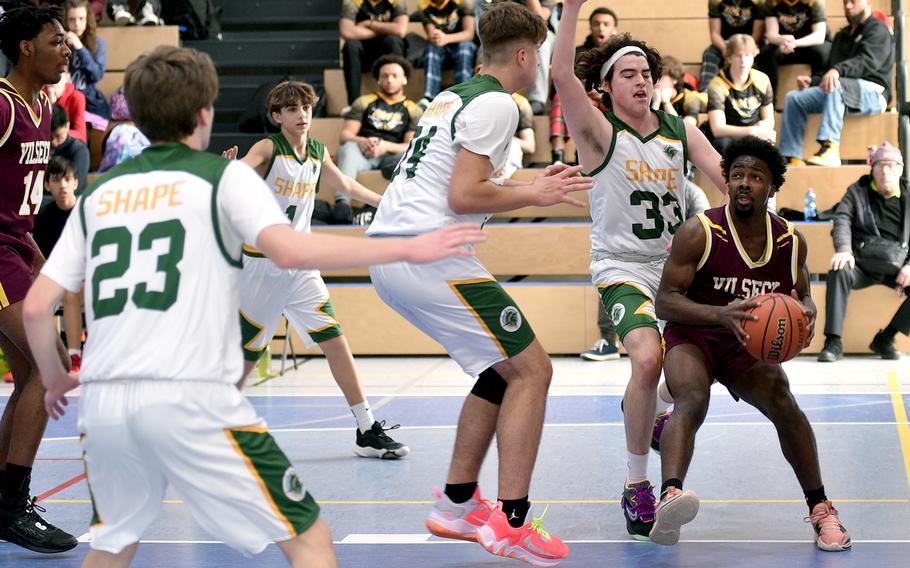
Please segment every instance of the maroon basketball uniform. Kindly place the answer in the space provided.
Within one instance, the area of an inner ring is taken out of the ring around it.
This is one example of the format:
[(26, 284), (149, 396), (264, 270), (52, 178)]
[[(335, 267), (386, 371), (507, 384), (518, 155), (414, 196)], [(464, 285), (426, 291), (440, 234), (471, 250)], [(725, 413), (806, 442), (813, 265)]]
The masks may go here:
[(52, 111), (46, 93), (40, 92), (37, 106), (33, 106), (21, 96), (14, 86), (5, 79), (0, 79), (0, 310), (23, 299), (36, 275), (32, 265), (36, 252), (26, 234), (31, 231), (43, 196), (44, 176), (50, 156), (51, 120)]
[[(747, 299), (760, 294), (775, 292), (789, 294), (794, 289), (798, 276), (798, 253), (799, 239), (792, 224), (772, 213), (766, 214), (767, 240), (765, 250), (760, 258), (752, 259), (741, 242), (733, 225), (728, 206), (708, 210), (697, 216), (706, 234), (706, 244), (693, 281), (686, 295), (692, 301), (703, 304), (723, 306), (740, 299)], [(731, 330), (721, 326), (692, 326), (668, 321), (664, 331), (667, 352), (679, 344), (693, 344), (703, 352), (715, 379), (723, 383), (738, 376), (756, 364), (756, 360), (745, 350)]]

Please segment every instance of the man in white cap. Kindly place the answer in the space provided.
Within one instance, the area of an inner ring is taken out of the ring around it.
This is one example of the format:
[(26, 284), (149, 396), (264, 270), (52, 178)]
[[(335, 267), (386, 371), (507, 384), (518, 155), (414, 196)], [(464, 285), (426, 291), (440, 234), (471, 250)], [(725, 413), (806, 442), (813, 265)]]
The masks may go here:
[(880, 283), (894, 289), (906, 298), (886, 327), (875, 335), (869, 348), (884, 359), (896, 359), (900, 357), (893, 343), (897, 333), (910, 334), (910, 262), (908, 251), (908, 237), (910, 233), (910, 212), (908, 208), (907, 182), (903, 177), (904, 162), (900, 151), (885, 141), (881, 146), (869, 148), (870, 174), (864, 175), (849, 187), (836, 209), (832, 234), (836, 251), (832, 259), (827, 279), (826, 302), (825, 344), (817, 360), (830, 363), (843, 357), (842, 333), (849, 291)]

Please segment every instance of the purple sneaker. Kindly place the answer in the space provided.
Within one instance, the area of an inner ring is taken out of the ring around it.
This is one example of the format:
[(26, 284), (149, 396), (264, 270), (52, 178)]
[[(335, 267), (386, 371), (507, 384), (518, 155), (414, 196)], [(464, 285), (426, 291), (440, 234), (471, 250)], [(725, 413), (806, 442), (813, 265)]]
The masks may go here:
[(653, 527), (656, 505), (656, 501), (653, 491), (653, 487), (649, 481), (645, 480), (625, 487), (620, 502), (625, 517), (628, 532), (635, 540), (649, 540), (649, 535)]
[(650, 444), (651, 448), (658, 454), (660, 454), (660, 442), (663, 430), (668, 420), (672, 413), (671, 409), (659, 415), (656, 418), (652, 434), (652, 438)]

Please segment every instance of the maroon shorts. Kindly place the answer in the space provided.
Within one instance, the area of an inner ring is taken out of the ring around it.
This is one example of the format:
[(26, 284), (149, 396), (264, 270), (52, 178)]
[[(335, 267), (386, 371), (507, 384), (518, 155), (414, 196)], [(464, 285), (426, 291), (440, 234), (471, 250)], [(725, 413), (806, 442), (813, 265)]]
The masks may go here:
[(668, 322), (665, 327), (663, 334), (665, 345), (665, 352), (669, 353), (674, 347), (684, 344), (691, 344), (700, 349), (704, 356), (713, 379), (728, 387), (730, 382), (759, 362), (751, 356), (739, 342), (731, 330), (721, 327), (699, 327), (676, 324)]
[(27, 237), (17, 238), (5, 235), (0, 238), (0, 310), (23, 300), (32, 284), (37, 277), (37, 272), (31, 267), (37, 253)]

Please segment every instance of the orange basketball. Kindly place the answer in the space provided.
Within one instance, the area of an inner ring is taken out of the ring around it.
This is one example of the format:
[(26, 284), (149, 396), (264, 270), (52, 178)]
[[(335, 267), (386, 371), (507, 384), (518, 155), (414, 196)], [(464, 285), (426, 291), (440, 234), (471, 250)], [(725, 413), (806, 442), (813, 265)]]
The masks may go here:
[(746, 340), (746, 349), (756, 359), (769, 364), (778, 364), (789, 360), (798, 355), (802, 349), (808, 334), (808, 321), (803, 313), (801, 304), (789, 295), (778, 293), (757, 295), (751, 299), (760, 304), (749, 311), (759, 318), (754, 321), (744, 320), (742, 326), (750, 338)]

